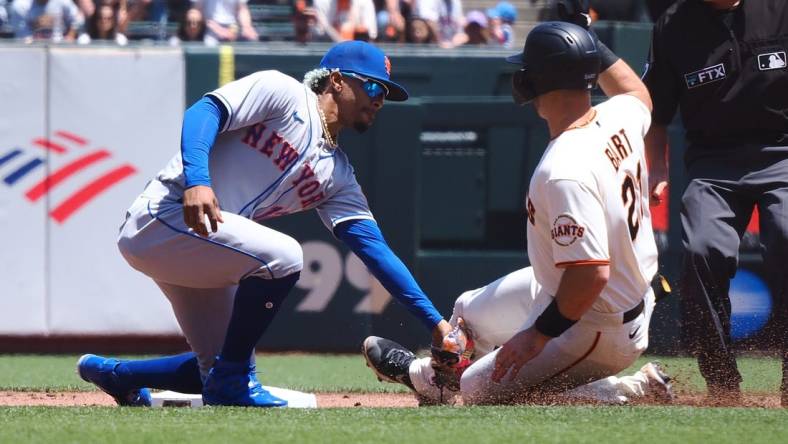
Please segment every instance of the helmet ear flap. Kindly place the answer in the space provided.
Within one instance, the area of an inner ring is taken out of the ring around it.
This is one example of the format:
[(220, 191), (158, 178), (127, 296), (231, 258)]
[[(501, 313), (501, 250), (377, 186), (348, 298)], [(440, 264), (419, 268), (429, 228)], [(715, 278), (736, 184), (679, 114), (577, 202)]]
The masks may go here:
[(523, 105), (532, 101), (536, 95), (533, 86), (527, 78), (526, 68), (522, 68), (514, 73), (512, 79), (512, 96), (516, 104)]

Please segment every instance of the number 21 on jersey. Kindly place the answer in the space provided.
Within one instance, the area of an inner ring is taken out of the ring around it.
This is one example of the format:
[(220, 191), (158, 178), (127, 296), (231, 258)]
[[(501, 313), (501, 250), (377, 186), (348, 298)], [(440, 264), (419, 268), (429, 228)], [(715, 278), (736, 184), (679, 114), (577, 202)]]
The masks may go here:
[(641, 163), (637, 162), (636, 177), (633, 177), (629, 171), (625, 171), (625, 177), (622, 184), (622, 193), (621, 195), (627, 215), (627, 221), (630, 237), (633, 241), (636, 239), (640, 226), (643, 215), (641, 192)]
[[(634, 175), (631, 171), (625, 170), (624, 177), (621, 189), (621, 195), (625, 210), (630, 237), (634, 242), (638, 233), (643, 215), (642, 198), (642, 184), (641, 186), (642, 167), (640, 161), (638, 161)], [(632, 147), (624, 129), (620, 129), (616, 134), (612, 135), (605, 151), (605, 153), (613, 165), (615, 170), (618, 171), (621, 164), (633, 151)]]

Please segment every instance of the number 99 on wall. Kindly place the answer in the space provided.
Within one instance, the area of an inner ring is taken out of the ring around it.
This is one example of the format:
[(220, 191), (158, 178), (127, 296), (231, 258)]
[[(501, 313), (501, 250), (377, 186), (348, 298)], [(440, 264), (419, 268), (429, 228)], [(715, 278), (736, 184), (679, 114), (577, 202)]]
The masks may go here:
[(323, 312), (335, 295), (343, 279), (347, 280), (350, 285), (364, 293), (364, 297), (354, 306), (353, 313), (381, 314), (392, 298), (375, 277), (371, 275), (361, 260), (350, 251), (343, 260), (338, 248), (326, 242), (320, 241), (309, 241), (302, 244), (304, 259), (304, 267), (296, 287), (308, 292), (295, 309), (299, 312)]

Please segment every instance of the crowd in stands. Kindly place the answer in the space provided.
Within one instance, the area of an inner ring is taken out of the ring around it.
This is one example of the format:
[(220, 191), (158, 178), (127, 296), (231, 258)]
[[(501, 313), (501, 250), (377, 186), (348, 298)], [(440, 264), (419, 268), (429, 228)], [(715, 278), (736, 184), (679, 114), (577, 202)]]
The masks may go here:
[[(130, 40), (154, 40), (177, 45), (183, 42), (201, 42), (207, 45), (215, 45), (223, 42), (284, 40), (305, 43), (315, 41), (331, 42), (354, 39), (381, 42), (431, 44), (446, 48), (466, 45), (511, 47), (520, 45), (515, 36), (515, 23), (527, 8), (539, 7), (544, 13), (529, 16), (536, 20), (551, 19), (551, 4), (556, 0), (518, 0), (494, 2), (487, 0), (0, 0), (0, 36), (27, 42), (38, 41), (89, 43), (94, 42), (124, 45)], [(655, 4), (669, 4), (671, 0), (591, 0), (594, 19), (648, 21)]]
[(443, 47), (453, 47), (466, 44), (480, 45), (495, 44), (508, 47), (513, 43), (512, 25), (517, 19), (517, 8), (511, 3), (503, 1), (485, 11), (473, 10), (464, 13), (462, 0), (313, 0), (309, 6), (305, 0), (295, 2), (296, 40), (301, 42), (316, 41), (336, 41), (352, 39), (383, 42), (437, 44)]

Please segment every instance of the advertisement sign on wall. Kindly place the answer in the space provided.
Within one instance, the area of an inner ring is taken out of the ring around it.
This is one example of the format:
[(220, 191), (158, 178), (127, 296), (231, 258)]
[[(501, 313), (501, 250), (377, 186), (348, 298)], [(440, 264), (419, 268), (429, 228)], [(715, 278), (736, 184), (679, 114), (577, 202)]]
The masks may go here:
[(178, 150), (180, 124), (183, 110), (184, 68), (182, 56), (178, 50), (140, 50), (60, 48), (11, 49), (15, 62), (0, 73), (0, 104), (15, 112), (5, 113), (0, 134), (0, 176), (3, 180), (0, 196), (0, 210), (5, 216), (0, 221), (7, 238), (0, 260), (4, 264), (0, 300), (1, 309), (0, 334), (160, 334), (179, 332), (166, 300), (150, 280), (130, 268), (118, 253), (114, 242), (126, 209), (154, 173)]

